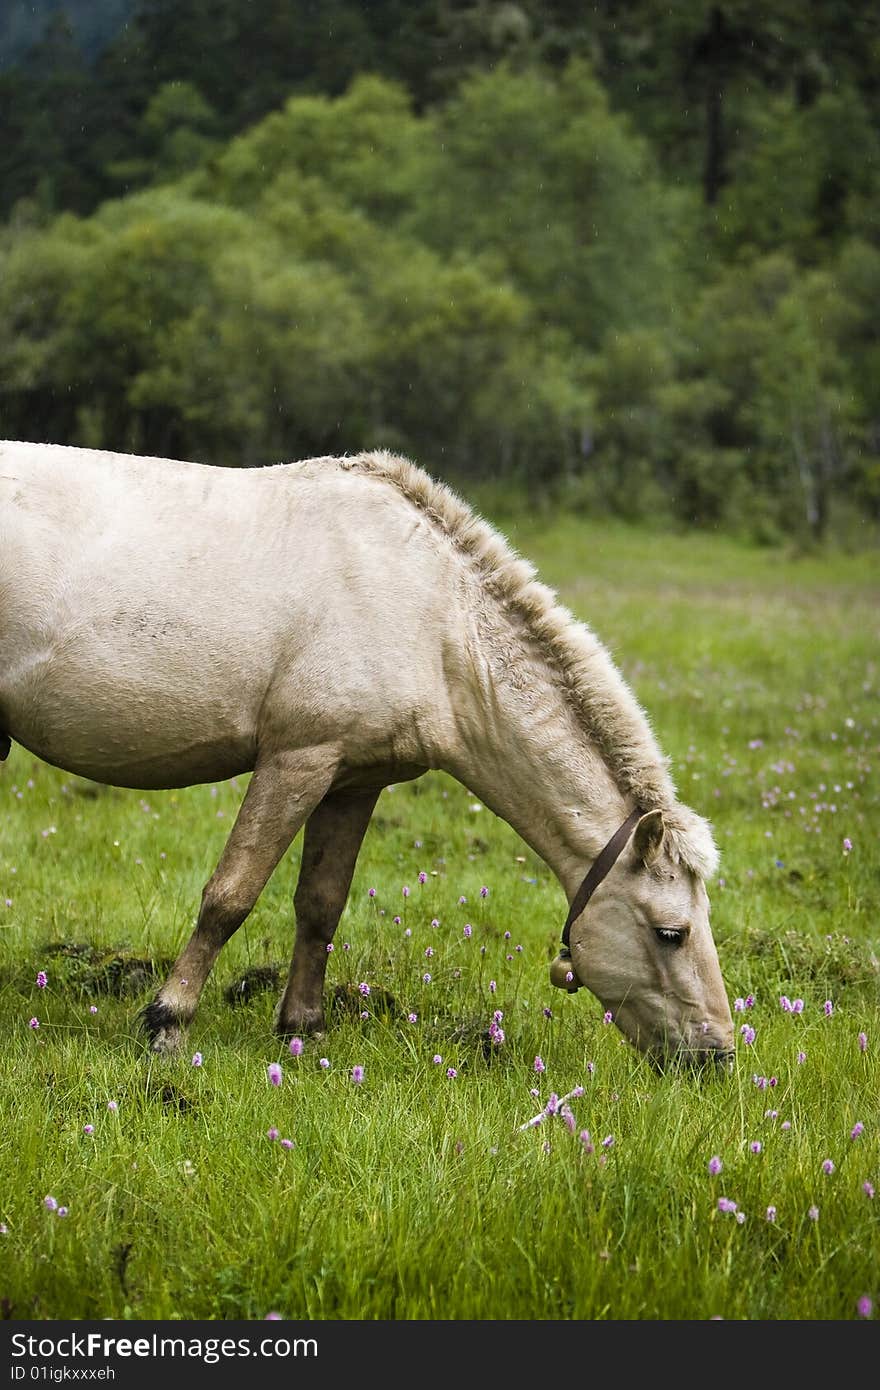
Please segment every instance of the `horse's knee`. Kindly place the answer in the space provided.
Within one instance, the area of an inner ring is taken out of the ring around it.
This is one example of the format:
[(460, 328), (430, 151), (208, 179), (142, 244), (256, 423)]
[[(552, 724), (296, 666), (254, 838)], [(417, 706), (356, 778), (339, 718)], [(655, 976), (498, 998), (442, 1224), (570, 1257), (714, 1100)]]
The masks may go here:
[(235, 886), (231, 886), (221, 880), (211, 879), (203, 889), (197, 927), (199, 933), (217, 936), (224, 942), (243, 922), (253, 907), (253, 898)]

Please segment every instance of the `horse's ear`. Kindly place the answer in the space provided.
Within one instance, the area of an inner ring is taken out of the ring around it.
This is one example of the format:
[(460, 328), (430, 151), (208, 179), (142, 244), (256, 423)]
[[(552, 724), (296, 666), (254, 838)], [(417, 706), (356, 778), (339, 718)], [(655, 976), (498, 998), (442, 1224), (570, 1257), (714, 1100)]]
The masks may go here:
[(658, 808), (648, 812), (640, 818), (636, 826), (633, 839), (635, 852), (639, 859), (649, 868), (660, 855), (664, 833), (664, 829), (662, 813)]

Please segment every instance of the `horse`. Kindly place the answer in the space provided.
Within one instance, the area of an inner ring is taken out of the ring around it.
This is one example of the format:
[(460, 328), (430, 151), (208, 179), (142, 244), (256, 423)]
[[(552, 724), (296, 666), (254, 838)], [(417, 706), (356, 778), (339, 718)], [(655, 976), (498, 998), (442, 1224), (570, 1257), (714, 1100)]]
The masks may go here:
[(599, 1000), (627, 1040), (661, 1070), (671, 1062), (733, 1066), (733, 1022), (710, 924), (707, 882), (717, 870), (718, 853), (710, 823), (682, 802), (642, 707), (596, 634), (568, 610), (499, 532), (451, 489), (406, 458), (384, 450), (243, 468), (38, 443), (0, 441), (0, 756), (16, 742), (47, 763), (95, 782), (144, 791), (175, 788), (251, 774), (233, 828), (202, 894), (194, 931), (140, 1017), (147, 1047), (156, 1054), (179, 1051), (217, 955), (251, 910), (286, 850), (303, 829), (291, 966), (273, 1021), (280, 1035), (323, 1033), (327, 952), (346, 902), (362, 841), (381, 789), (442, 768), (508, 823), (556, 875), (570, 906), (550, 983), (569, 993), (584, 988)]

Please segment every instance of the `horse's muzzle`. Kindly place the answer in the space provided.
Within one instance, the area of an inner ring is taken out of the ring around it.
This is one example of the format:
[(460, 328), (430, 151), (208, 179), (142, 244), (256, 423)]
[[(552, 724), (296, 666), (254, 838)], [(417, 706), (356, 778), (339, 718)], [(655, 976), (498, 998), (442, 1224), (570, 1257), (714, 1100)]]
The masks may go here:
[(731, 1074), (733, 1070), (735, 1052), (727, 1047), (709, 1047), (695, 1050), (685, 1058), (686, 1063), (703, 1072), (709, 1072)]
[(735, 1051), (726, 1047), (713, 1047), (689, 1048), (682, 1046), (672, 1051), (653, 1050), (648, 1054), (651, 1062), (657, 1071), (661, 1073), (672, 1070), (687, 1071), (704, 1074), (732, 1074), (735, 1056)]
[(701, 1054), (701, 1064), (706, 1067), (713, 1067), (727, 1074), (732, 1074), (735, 1058), (735, 1051), (727, 1048), (717, 1048)]

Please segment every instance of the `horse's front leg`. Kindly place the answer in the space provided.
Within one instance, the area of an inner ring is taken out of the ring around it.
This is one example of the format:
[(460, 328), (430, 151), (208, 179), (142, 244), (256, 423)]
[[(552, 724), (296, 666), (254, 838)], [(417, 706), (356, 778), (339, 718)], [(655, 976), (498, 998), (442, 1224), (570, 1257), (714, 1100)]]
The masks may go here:
[(358, 854), (379, 793), (378, 789), (365, 790), (346, 790), (329, 794), (313, 812), (306, 825), (300, 873), (294, 899), (296, 918), (295, 946), (287, 984), (276, 1014), (276, 1030), (284, 1036), (296, 1033), (318, 1033), (324, 1030), (323, 992), (328, 956), (328, 949), (347, 899)]
[(154, 999), (140, 1017), (154, 1052), (175, 1052), (182, 1040), (182, 1031), (192, 1019), (203, 988), (220, 949), (250, 913), (273, 870), (331, 784), (339, 766), (339, 753), (334, 747), (320, 747), (276, 754), (257, 763), (233, 828), (216, 869), (204, 889), (195, 931)]

